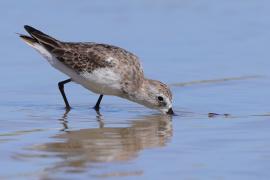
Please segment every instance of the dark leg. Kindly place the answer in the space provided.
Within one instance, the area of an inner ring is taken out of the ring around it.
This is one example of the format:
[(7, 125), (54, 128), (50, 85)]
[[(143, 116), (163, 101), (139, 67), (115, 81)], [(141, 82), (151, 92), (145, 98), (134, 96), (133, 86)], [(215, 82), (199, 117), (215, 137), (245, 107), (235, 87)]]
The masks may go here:
[(67, 79), (67, 80), (59, 82), (58, 85), (60, 91), (65, 103), (66, 107), (66, 109), (70, 110), (69, 109), (71, 108), (66, 97), (64, 90), (64, 84), (71, 82), (71, 79)]
[(98, 111), (99, 111), (100, 107), (100, 104), (103, 97), (103, 95), (101, 94), (98, 99), (98, 101), (97, 101), (95, 106), (94, 107), (95, 110)]

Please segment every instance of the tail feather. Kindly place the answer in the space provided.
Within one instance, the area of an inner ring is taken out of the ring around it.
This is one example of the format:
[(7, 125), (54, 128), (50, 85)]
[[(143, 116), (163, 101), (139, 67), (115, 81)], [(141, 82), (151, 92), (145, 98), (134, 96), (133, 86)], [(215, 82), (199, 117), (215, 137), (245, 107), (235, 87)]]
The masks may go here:
[(31, 37), (21, 34), (19, 34), (20, 38), (21, 38), (25, 41), (31, 44), (39, 42), (37, 40)]
[[(54, 49), (58, 47), (60, 47), (60, 45), (61, 45), (59, 41), (44, 33), (30, 26), (26, 25), (24, 26), (25, 30), (33, 37), (30, 39), (34, 39), (37, 42), (41, 44), (46, 48), (49, 50)], [(30, 37), (22, 35), (21, 36), (24, 40), (27, 39), (29, 40)]]
[(33, 47), (33, 46), (37, 43), (39, 42), (35, 39), (31, 37), (25, 35), (19, 34), (20, 37), (24, 42)]

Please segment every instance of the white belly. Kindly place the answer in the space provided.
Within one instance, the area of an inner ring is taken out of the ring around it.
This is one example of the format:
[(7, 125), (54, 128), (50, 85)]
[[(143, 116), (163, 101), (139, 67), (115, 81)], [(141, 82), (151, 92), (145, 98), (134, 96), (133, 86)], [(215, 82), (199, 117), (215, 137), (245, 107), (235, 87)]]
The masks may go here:
[(121, 79), (120, 75), (114, 72), (113, 69), (107, 68), (103, 68), (97, 69), (90, 73), (88, 72), (82, 72), (79, 74), (62, 63), (53, 56), (42, 46), (38, 44), (35, 44), (34, 48), (38, 50), (38, 52), (42, 54), (48, 61), (53, 67), (59, 70), (70, 77), (73, 81), (81, 85), (89, 90), (94, 92), (98, 94), (111, 95), (120, 95), (121, 91), (121, 88), (120, 83)]

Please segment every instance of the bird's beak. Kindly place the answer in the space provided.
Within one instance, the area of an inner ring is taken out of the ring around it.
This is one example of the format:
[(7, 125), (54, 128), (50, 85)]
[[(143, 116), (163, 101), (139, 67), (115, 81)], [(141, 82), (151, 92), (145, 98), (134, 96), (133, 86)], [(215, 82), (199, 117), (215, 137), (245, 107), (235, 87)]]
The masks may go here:
[(171, 107), (167, 112), (167, 114), (172, 115), (174, 115), (173, 109)]

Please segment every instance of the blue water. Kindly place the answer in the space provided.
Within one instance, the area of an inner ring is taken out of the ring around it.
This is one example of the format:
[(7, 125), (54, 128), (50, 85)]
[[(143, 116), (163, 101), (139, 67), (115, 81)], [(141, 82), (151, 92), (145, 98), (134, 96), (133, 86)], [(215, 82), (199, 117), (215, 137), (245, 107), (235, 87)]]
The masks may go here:
[[(122, 0), (112, 1), (99, 0), (85, 1), (19, 1), (0, 1), (0, 15), (1, 19), (0, 32), (1, 75), (0, 92), (0, 179), (166, 179), (244, 179), (269, 179), (270, 157), (270, 103), (269, 99), (270, 85), (270, 20), (269, 1), (224, 0), (218, 1), (174, 0), (162, 1), (144, 0), (131, 2)], [(157, 112), (119, 98), (104, 96), (100, 117), (91, 108), (99, 97), (76, 84), (68, 84), (65, 89), (73, 109), (69, 113), (65, 113), (63, 101), (57, 87), (57, 82), (68, 78), (51, 67), (39, 54), (21, 42), (16, 33), (24, 33), (23, 27), (26, 23), (62, 40), (67, 41), (91, 41), (112, 44), (126, 48), (140, 57), (146, 76), (153, 79), (158, 79), (170, 85), (174, 96), (174, 109), (178, 115), (172, 117), (162, 116)], [(209, 118), (208, 113), (220, 114)], [(198, 82), (183, 86), (184, 82)], [(207, 83), (201, 80), (217, 80)], [(228, 82), (222, 78), (231, 78)]]

